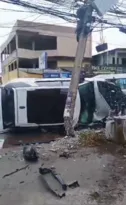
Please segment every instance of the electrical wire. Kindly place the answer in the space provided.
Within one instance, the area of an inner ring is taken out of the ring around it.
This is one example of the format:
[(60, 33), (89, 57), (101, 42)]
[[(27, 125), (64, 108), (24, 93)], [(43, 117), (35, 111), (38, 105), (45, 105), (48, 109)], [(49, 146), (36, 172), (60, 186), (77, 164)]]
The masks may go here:
[[(66, 21), (67, 22), (76, 22), (76, 16), (75, 14), (76, 8), (74, 12), (68, 12), (68, 9), (64, 10), (66, 9), (61, 8), (60, 3), (61, 5), (61, 1), (57, 0), (55, 0), (55, 5), (53, 0), (44, 0), (47, 1), (52, 1), (50, 2), (54, 4), (50, 6), (51, 5), (46, 6), (44, 2), (43, 4), (38, 6), (38, 4), (32, 3), (33, 1), (29, 2), (31, 1), (15, 0), (0, 0), (0, 2), (2, 2), (15, 5), (15, 6), (19, 6), (25, 9), (27, 9), (27, 11), (22, 11), (21, 9), (21, 12), (33, 12), (43, 14), (52, 15), (56, 17), (60, 18)], [(126, 18), (126, 4), (124, 4), (124, 0), (122, 2), (115, 7), (110, 9), (110, 10), (107, 15), (109, 14), (109, 16), (114, 17), (116, 16), (118, 20), (122, 17), (122, 18)], [(106, 16), (103, 20), (96, 18), (96, 20), (98, 23), (102, 23), (107, 25), (110, 27), (115, 27), (119, 28), (123, 26), (126, 26), (125, 24), (122, 24), (122, 22), (118, 23), (113, 22), (107, 19), (108, 17)], [(65, 0), (62, 0), (62, 5), (64, 5), (64, 4), (68, 5), (68, 2), (70, 6), (70, 3), (67, 0), (67, 4)], [(71, 8), (76, 6), (74, 6), (75, 1), (71, 1), (71, 2)], [(5, 27), (0, 27), (3, 28), (11, 28), (9, 27), (3, 26)], [(17, 12), (20, 12), (18, 9)], [(106, 29), (108, 28), (103, 28)], [(97, 32), (96, 30), (95, 32)], [(15, 11), (16, 13), (16, 10)]]
[[(3, 25), (3, 28), (5, 24), (5, 27), (7, 25), (11, 25), (12, 23), (12, 27), (16, 21), (12, 21), (10, 22), (5, 23), (1, 24), (3, 23), (0, 23), (0, 27), (1, 29)], [(31, 15), (31, 14), (23, 18), (22, 17), (22, 21), (26, 20), (25, 21), (29, 18), (31, 18), (37, 15), (39, 14), (35, 14)], [(12, 28), (11, 26), (10, 28)], [(35, 17), (35, 18), (36, 18), (37, 17)], [(33, 20), (34, 22), (34, 19)]]
[(2, 2), (16, 5), (20, 6), (33, 11), (33, 10), (35, 11), (39, 11), (43, 14), (44, 13), (46, 14), (55, 16), (61, 18), (70, 22), (71, 22), (73, 17), (75, 18), (75, 15), (71, 13), (63, 11), (61, 11), (57, 8), (55, 9), (50, 7), (44, 6), (40, 6), (39, 4), (39, 6), (35, 4), (33, 4), (27, 1), (28, 2), (22, 1), (17, 2), (12, 1), (0, 0)]
[[(32, 11), (41, 12), (42, 14), (45, 13), (49, 15), (51, 15), (56, 16), (65, 20), (69, 22), (73, 22), (73, 18), (75, 23), (75, 17), (76, 19), (75, 11), (74, 13), (70, 12), (65, 12), (67, 11), (60, 10), (60, 9), (59, 3), (60, 5), (61, 1), (58, 0), (52, 1), (54, 0), (49, 0), (50, 2), (54, 2), (56, 3), (52, 5), (58, 5), (57, 7), (55, 7), (53, 6), (52, 8), (48, 6), (48, 7), (43, 4), (45, 6), (39, 6), (39, 8), (37, 4), (34, 4), (27, 1), (28, 2), (24, 1), (19, 0), (21, 1), (4, 0), (0, 0), (1, 2), (17, 5), (23, 7), (28, 10), (28, 9)], [(124, 11), (120, 9), (119, 9), (118, 5), (115, 10), (115, 7), (114, 9), (110, 9), (109, 16), (113, 15), (117, 15), (117, 14), (119, 15), (118, 18), (120, 17), (120, 14), (123, 18), (126, 18), (126, 10)], [(62, 2), (66, 5), (66, 1), (63, 0)], [(122, 1), (120, 5), (122, 5), (124, 1)], [(74, 2), (75, 4), (75, 1), (72, 1), (71, 4)], [(44, 0), (46, 1), (48, 0)], [(59, 9), (58, 7), (58, 6), (59, 6)], [(67, 4), (68, 6), (68, 3)]]

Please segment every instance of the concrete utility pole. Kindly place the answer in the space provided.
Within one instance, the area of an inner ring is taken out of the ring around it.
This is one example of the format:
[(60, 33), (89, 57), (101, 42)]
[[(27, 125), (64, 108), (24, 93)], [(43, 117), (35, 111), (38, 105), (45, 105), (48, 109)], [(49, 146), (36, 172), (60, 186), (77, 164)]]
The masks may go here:
[(82, 64), (86, 48), (86, 46), (88, 35), (91, 31), (92, 15), (94, 8), (92, 1), (89, 0), (85, 2), (85, 4), (79, 9), (83, 12), (83, 16), (81, 12), (82, 19), (80, 19), (80, 27), (81, 27), (80, 31), (79, 40), (76, 53), (75, 62), (74, 67), (72, 72), (72, 76), (69, 89), (67, 98), (66, 103), (64, 114), (64, 122), (66, 133), (69, 136), (74, 136), (73, 120), (74, 110), (77, 93), (79, 81), (80, 74), (82, 66)]
[(86, 47), (87, 37), (90, 32), (91, 34), (91, 25), (93, 21), (92, 14), (93, 10), (95, 10), (99, 16), (103, 16), (110, 8), (110, 7), (118, 2), (118, 0), (85, 0), (84, 3), (84, 5), (79, 9), (77, 14), (79, 19), (80, 19), (78, 26), (79, 27), (77, 30), (77, 40), (79, 41), (76, 54), (75, 60), (75, 64), (73, 69), (71, 81), (67, 97), (64, 114), (64, 123), (66, 131), (66, 134), (69, 136), (74, 136), (73, 119), (75, 104), (75, 103), (77, 92), (79, 81), (80, 73), (84, 56)]

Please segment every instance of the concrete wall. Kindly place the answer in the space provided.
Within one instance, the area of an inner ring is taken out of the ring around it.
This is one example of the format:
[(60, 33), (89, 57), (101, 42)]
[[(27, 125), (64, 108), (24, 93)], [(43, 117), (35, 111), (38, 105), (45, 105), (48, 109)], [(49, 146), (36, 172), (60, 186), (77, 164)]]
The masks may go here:
[[(58, 52), (58, 55), (61, 56), (66, 56), (75, 57), (76, 53), (77, 45), (76, 37), (75, 35), (72, 37), (58, 37), (57, 39), (57, 43), (58, 49), (57, 47)], [(85, 53), (85, 57), (88, 58), (92, 58), (92, 36), (89, 36), (88, 39)]]
[[(59, 69), (60, 68), (67, 68), (68, 67), (69, 68), (73, 68), (74, 66), (74, 60), (72, 61), (58, 61), (57, 65)], [(88, 64), (89, 65), (91, 64), (89, 62), (85, 62), (81, 65), (83, 65), (83, 67)]]
[[(3, 75), (2, 80), (3, 85), (5, 83), (6, 83), (11, 80), (17, 78), (18, 74), (17, 73), (17, 69), (10, 72), (7, 72)], [(6, 69), (6, 71), (7, 71), (7, 70)]]
[(5, 66), (10, 64), (15, 60), (17, 59), (17, 52), (15, 50), (10, 56), (9, 55), (7, 59), (6, 57), (6, 60), (2, 62), (2, 66)]
[[(18, 57), (21, 58), (25, 58), (30, 59), (39, 58), (40, 54), (41, 56), (42, 51), (36, 51), (25, 49), (18, 49)], [(49, 57), (58, 56), (58, 54), (57, 50), (51, 50), (47, 51)]]
[[(7, 72), (4, 76), (3, 74), (2, 83), (4, 84), (11, 80), (18, 78), (18, 74), (17, 70), (17, 69), (10, 72)], [(19, 77), (22, 78), (42, 78), (42, 74), (31, 74), (19, 71)]]

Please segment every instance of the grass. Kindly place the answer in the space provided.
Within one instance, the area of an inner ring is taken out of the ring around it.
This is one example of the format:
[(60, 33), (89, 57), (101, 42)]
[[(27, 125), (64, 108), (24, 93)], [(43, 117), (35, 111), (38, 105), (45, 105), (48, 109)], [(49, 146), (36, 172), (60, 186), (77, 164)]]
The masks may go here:
[(103, 132), (93, 131), (95, 130), (90, 130), (86, 132), (80, 134), (79, 138), (79, 142), (81, 146), (86, 147), (91, 147), (100, 146), (101, 144), (105, 144), (107, 143), (107, 139), (106, 141), (105, 136)]

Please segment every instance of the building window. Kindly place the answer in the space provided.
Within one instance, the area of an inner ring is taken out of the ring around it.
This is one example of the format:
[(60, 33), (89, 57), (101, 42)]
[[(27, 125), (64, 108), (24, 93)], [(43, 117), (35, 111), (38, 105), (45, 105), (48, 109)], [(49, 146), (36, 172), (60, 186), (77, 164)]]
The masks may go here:
[(8, 68), (9, 72), (14, 70), (17, 69), (17, 62), (15, 61), (9, 65)]
[(9, 68), (8, 66), (9, 69), (9, 73), (11, 70), (11, 65), (9, 65)]
[(10, 53), (11, 53), (16, 50), (16, 37), (15, 37), (11, 40), (10, 45), (11, 50)]
[(14, 69), (17, 69), (17, 61), (15, 61), (14, 64)]
[(48, 50), (56, 50), (57, 48), (57, 37), (53, 36), (39, 36), (39, 38), (38, 36), (36, 40), (35, 38), (35, 50), (45, 50), (43, 51)]
[(50, 69), (57, 69), (57, 61), (48, 61), (47, 64), (47, 68)]
[(117, 65), (119, 65), (119, 58), (117, 58)]
[(12, 72), (14, 69), (14, 64), (12, 62), (11, 67)]
[(112, 64), (115, 65), (115, 57), (113, 57), (112, 60)]
[(19, 58), (19, 68), (28, 68), (26, 69), (31, 68), (38, 68), (39, 64), (38, 66), (38, 58), (34, 59), (33, 59)]
[(122, 58), (122, 65), (125, 66), (126, 66), (126, 58)]

